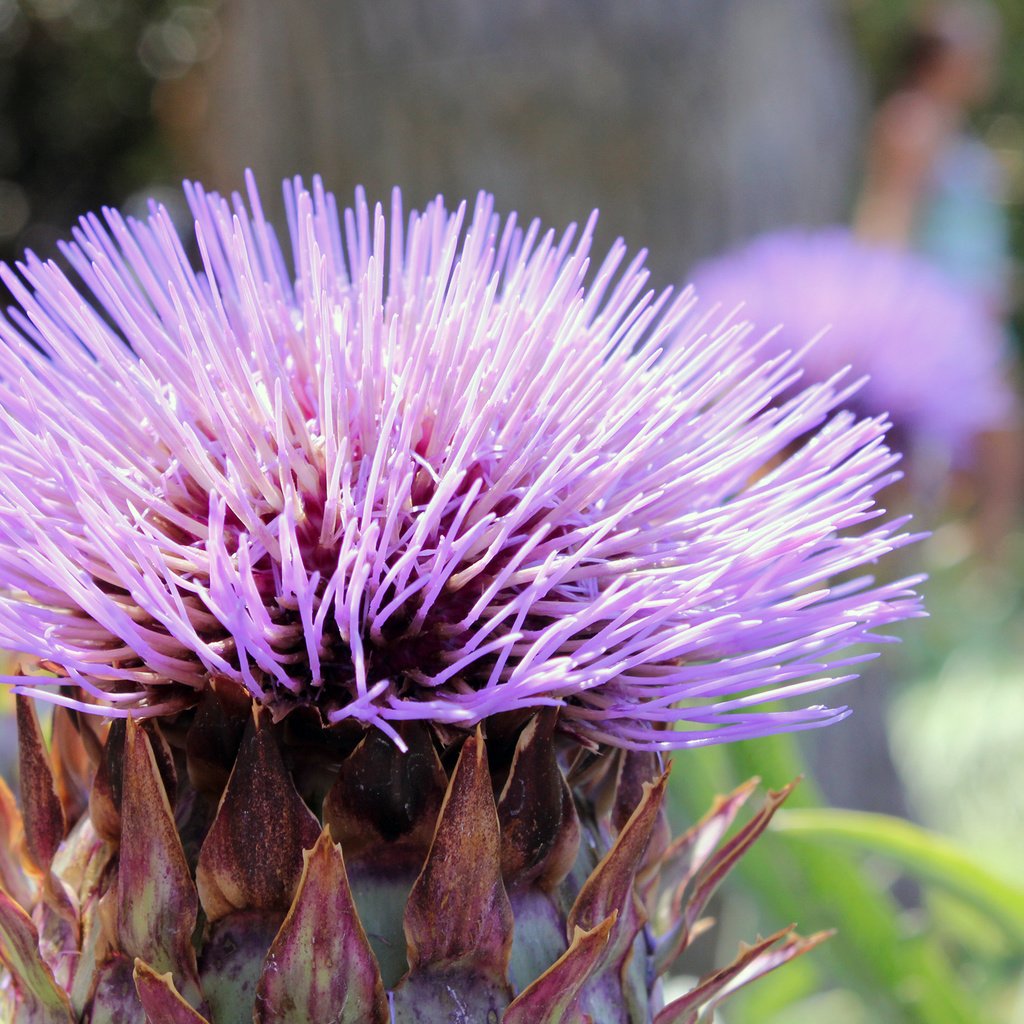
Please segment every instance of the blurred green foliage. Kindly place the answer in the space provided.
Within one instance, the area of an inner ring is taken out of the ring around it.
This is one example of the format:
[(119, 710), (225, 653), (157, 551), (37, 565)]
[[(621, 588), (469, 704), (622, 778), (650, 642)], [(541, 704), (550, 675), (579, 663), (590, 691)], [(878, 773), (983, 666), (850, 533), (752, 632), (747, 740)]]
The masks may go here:
[[(771, 830), (741, 863), (724, 907), (723, 954), (742, 937), (796, 920), (804, 933), (835, 927), (835, 936), (811, 954), (737, 996), (727, 1016), (728, 1024), (800, 1024), (827, 1019), (833, 1024), (997, 1024), (1020, 1020), (1021, 1007), (1013, 1008), (1024, 958), (1024, 886), (991, 870), (968, 848), (921, 828), (884, 816), (825, 809), (812, 781), (804, 780)], [(757, 773), (772, 787), (800, 774), (804, 767), (798, 744), (790, 735), (683, 753), (672, 776), (676, 807), (695, 815), (712, 794)], [(921, 883), (921, 906), (906, 909), (888, 890), (900, 871)]]

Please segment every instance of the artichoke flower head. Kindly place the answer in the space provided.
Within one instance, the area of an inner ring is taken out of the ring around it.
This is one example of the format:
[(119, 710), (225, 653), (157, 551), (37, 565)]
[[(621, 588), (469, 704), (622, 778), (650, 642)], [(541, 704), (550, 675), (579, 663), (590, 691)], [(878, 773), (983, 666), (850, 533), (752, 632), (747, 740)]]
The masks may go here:
[[(250, 178), (247, 202), (186, 187), (196, 226), (193, 257), (160, 206), (139, 222), (110, 211), (83, 219), (63, 253), (79, 281), (32, 255), (2, 275), (19, 305), (0, 326), (0, 645), (24, 656), (8, 682), (18, 695), (21, 807), (0, 792), (0, 954), (16, 1019), (48, 1024), (447, 1021), (680, 1023), (694, 1021), (733, 989), (814, 944), (784, 931), (745, 949), (734, 963), (666, 1005), (658, 981), (700, 928), (700, 911), (726, 869), (766, 825), (780, 793), (717, 850), (752, 787), (728, 795), (685, 835), (671, 842), (662, 810), (669, 750), (828, 724), (847, 712), (813, 703), (817, 691), (847, 679), (886, 625), (920, 613), (913, 580), (876, 584), (862, 569), (911, 538), (874, 505), (875, 493), (897, 475), (883, 417), (862, 420), (841, 409), (849, 393), (840, 376), (798, 391), (799, 359), (786, 352), (767, 360), (744, 325), (708, 327), (688, 294), (649, 293), (641, 256), (627, 264), (621, 242), (595, 267), (588, 260), (595, 221), (560, 236), (496, 216), (490, 196), (450, 213), (440, 199), (406, 218), (396, 191), (388, 218), (361, 195), (343, 216), (318, 181), (285, 183), (290, 246), (280, 246)], [(34, 707), (54, 705), (49, 745)]]

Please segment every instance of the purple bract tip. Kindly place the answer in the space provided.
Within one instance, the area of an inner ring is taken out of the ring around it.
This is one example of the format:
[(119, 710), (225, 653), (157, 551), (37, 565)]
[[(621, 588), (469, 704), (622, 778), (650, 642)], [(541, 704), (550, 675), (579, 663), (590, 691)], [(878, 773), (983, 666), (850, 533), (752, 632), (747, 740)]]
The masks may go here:
[(74, 707), (116, 715), (164, 715), (189, 706), (218, 676), (233, 680), (276, 713), (312, 704), (329, 723), (352, 719), (390, 733), (403, 718), (469, 726), (494, 713), (561, 704), (563, 726), (595, 741), (646, 748), (685, 746), (825, 724), (843, 715), (842, 708), (764, 709), (765, 702), (806, 697), (839, 680), (877, 628), (920, 612), (909, 581), (880, 586), (851, 574), (908, 539), (900, 522), (880, 523), (873, 495), (896, 475), (881, 421), (832, 412), (844, 394), (826, 382), (780, 402), (798, 372), (791, 356), (767, 362), (743, 328), (710, 329), (693, 314), (691, 297), (648, 294), (639, 258), (626, 266), (621, 242), (591, 271), (588, 259), (593, 223), (560, 237), (498, 218), (487, 195), (451, 214), (439, 199), (406, 219), (396, 191), (389, 220), (358, 198), (342, 216), (320, 183), (286, 185), (292, 268), (264, 217), (251, 179), (248, 205), (188, 186), (201, 270), (194, 269), (164, 209), (140, 223), (110, 211), (84, 218), (64, 251), (91, 299), (56, 266), (32, 257), (2, 275), (21, 306), (0, 329), (0, 644), (40, 659), (60, 680), (9, 678), (20, 690)]

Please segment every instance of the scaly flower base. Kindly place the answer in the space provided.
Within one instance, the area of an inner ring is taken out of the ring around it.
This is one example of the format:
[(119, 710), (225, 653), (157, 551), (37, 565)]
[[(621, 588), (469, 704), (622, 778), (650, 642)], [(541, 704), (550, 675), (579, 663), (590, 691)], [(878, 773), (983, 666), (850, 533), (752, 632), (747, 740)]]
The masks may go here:
[(783, 931), (742, 950), (735, 962), (701, 981), (690, 993), (664, 1007), (658, 980), (705, 925), (700, 916), (712, 891), (767, 824), (786, 792), (770, 794), (763, 809), (723, 842), (753, 783), (720, 800), (694, 828), (671, 843), (662, 807), (667, 776), (654, 753), (593, 752), (559, 737), (555, 710), (491, 719), (473, 735), (411, 722), (400, 730), (406, 753), (377, 731), (323, 729), (312, 715), (294, 714), (276, 724), (239, 689), (221, 684), (208, 692), (197, 709), (160, 724), (98, 719), (57, 708), (48, 752), (31, 700), (18, 698), (22, 815), (5, 787), (0, 795), (0, 955), (8, 973), (0, 997), (3, 1019), (34, 1024), (331, 1024), (402, 1022), (538, 1024), (685, 1024), (705, 1020), (724, 995), (816, 944)]

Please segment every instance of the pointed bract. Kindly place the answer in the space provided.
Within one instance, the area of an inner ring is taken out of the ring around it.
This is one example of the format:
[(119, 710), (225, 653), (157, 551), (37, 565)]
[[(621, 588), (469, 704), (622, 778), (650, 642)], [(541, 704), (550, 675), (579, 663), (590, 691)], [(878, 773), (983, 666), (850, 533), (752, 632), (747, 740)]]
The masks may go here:
[(614, 912), (618, 912), (621, 918), (636, 918), (630, 909), (633, 898), (633, 882), (641, 865), (652, 835), (659, 821), (668, 775), (663, 775), (653, 783), (645, 784), (641, 801), (615, 840), (614, 844), (585, 883), (569, 914), (567, 927), (571, 931), (577, 928), (592, 929)]
[[(271, 721), (259, 711), (251, 717), (216, 814), (186, 777), (175, 816), (166, 789), (191, 734), (177, 722), (166, 726), (178, 749), (173, 757), (162, 727), (129, 721), (109, 736), (100, 761), (109, 763), (107, 793), (117, 794), (120, 843), (103, 842), (89, 820), (79, 821), (60, 844), (41, 883), (35, 870), (21, 882), (40, 929), (6, 893), (0, 909), (0, 957), (9, 976), (7, 1004), (30, 1024), (249, 1024), (311, 1024), (327, 1019), (354, 1024), (438, 1024), (442, 1021), (580, 1024), (614, 1020), (647, 1022), (658, 1003), (651, 986), (667, 950), (704, 926), (695, 920), (714, 886), (763, 829), (785, 793), (771, 794), (765, 808), (727, 840), (724, 834), (752, 787), (740, 787), (667, 851), (654, 843), (662, 825), (666, 775), (640, 787), (640, 803), (617, 830), (614, 823), (647, 759), (618, 752), (576, 778), (580, 814), (555, 805), (568, 794), (551, 711), (521, 723), (497, 722), (490, 758), (481, 736), (441, 730), (425, 742), (419, 727), (402, 729), (409, 751), (419, 750), (427, 793), (416, 794), (414, 775), (405, 775), (374, 733), (350, 754), (329, 739), (290, 729), (289, 760), (306, 752), (355, 759), (347, 771), (329, 767), (353, 790), (329, 789), (344, 832), (360, 855), (360, 895), (354, 898), (341, 855), (326, 826), (304, 853), (302, 833), (313, 818), (296, 791)], [(704, 1020), (722, 997), (821, 940), (800, 940), (786, 932), (744, 951), (732, 966), (703, 980), (688, 1001), (671, 1003), (669, 1024)], [(416, 879), (406, 873), (442, 770), (443, 762), (453, 767), (431, 844)], [(182, 838), (205, 836), (198, 870), (219, 913), (196, 930), (196, 895)], [(647, 927), (647, 894), (659, 869), (676, 905)], [(240, 849), (258, 841), (254, 824), (245, 825), (243, 795), (268, 802), (252, 816), (267, 833), (262, 857), (241, 858)], [(391, 840), (381, 830), (381, 813), (366, 802), (375, 789), (404, 815)], [(404, 923), (410, 969), (397, 968), (389, 944), (400, 942)], [(303, 865), (293, 887), (281, 870), (297, 848)], [(550, 845), (551, 832), (568, 834), (579, 856), (566, 874), (565, 836)], [(375, 842), (360, 845), (355, 829), (362, 806)], [(404, 845), (403, 858), (374, 860), (373, 851)], [(501, 874), (511, 848), (512, 884), (510, 901)], [(17, 813), (7, 815), (9, 836), (17, 837)], [(291, 840), (269, 835), (285, 821)], [(365, 932), (367, 919), (374, 924), (374, 945)], [(501, 779), (501, 815), (493, 796)], [(416, 798), (402, 810), (403, 793)]]
[(553, 740), (557, 713), (552, 709), (544, 709), (539, 712), (523, 730), (517, 743), (510, 770), (497, 804), (502, 840), (502, 873), (506, 886), (510, 887), (543, 876), (542, 888), (552, 888), (562, 880), (575, 863), (580, 837), (579, 822), (566, 780), (557, 762)]
[(567, 952), (543, 974), (513, 1000), (502, 1019), (502, 1024), (573, 1024), (575, 1019), (570, 1012), (582, 987), (601, 964), (616, 918), (614, 911), (611, 916), (589, 931), (576, 928)]
[(206, 1017), (196, 1011), (181, 995), (176, 988), (171, 973), (159, 974), (141, 960), (136, 959), (133, 974), (137, 992), (147, 1017), (147, 1024), (210, 1024)]
[(465, 740), (442, 807), (434, 838), (424, 867), (411, 890), (404, 916), (410, 971), (395, 992), (396, 1021), (419, 1020), (444, 1019), (444, 1006), (466, 995), (468, 1019), (486, 1020), (489, 1012), (501, 1013), (510, 999), (507, 971), (512, 942), (513, 914), (501, 875), (501, 839), (483, 738), (479, 732)]
[(33, 701), (20, 696), (15, 699), (19, 742), (19, 784), (27, 848), (36, 865), (42, 870), (47, 870), (59, 844), (63, 840), (66, 830), (64, 811), (58, 795), (50, 762)]
[(121, 828), (121, 790), (126, 724), (122, 718), (111, 721), (102, 745), (99, 761), (89, 794), (89, 809), (90, 817), (99, 835), (113, 844), (119, 843)]
[(303, 868), (303, 851), (313, 846), (320, 831), (319, 823), (300, 797), (284, 765), (267, 718), (259, 714), (248, 727), (214, 821), (200, 851), (196, 877), (202, 907), (212, 922), (235, 910), (288, 911)]
[(10, 973), (19, 997), (18, 1020), (28, 1024), (75, 1024), (67, 996), (56, 985), (52, 973), (40, 956), (38, 945), (38, 933), (28, 914), (4, 892), (0, 890), (0, 960)]
[(655, 1018), (654, 1024), (697, 1024), (702, 1007), (706, 1007), (709, 1021), (713, 1016), (714, 1010), (723, 999), (739, 988), (813, 948), (831, 935), (826, 931), (806, 938), (795, 936), (791, 928), (785, 928), (749, 946), (743, 946), (733, 963), (706, 976), (689, 992), (662, 1009)]
[(333, 843), (326, 829), (312, 850), (306, 853), (302, 877), (292, 906), (267, 955), (256, 993), (254, 1024), (388, 1024), (390, 1017), (385, 991), (377, 964), (364, 932), (351, 895), (340, 848)]
[(94, 744), (93, 726), (97, 724), (95, 718), (79, 727), (75, 723), (86, 717), (60, 707), (53, 709), (53, 721), (51, 750), (55, 788), (61, 803), (66, 821), (71, 822), (78, 820), (87, 808), (89, 787), (93, 770), (87, 743)]
[(654, 958), (656, 972), (660, 975), (666, 972), (696, 936), (699, 924), (683, 914), (681, 905), (688, 885), (716, 850), (731, 826), (739, 811), (756, 788), (759, 780), (755, 778), (740, 785), (731, 794), (717, 797), (708, 812), (682, 835), (672, 842), (664, 855), (659, 876), (659, 883), (664, 895), (660, 903), (659, 916), (663, 925), (663, 933), (659, 939)]
[(500, 833), (483, 738), (479, 733), (466, 739), (447, 790), (427, 860), (411, 891), (405, 914), (405, 928), (411, 972), (434, 967), (469, 965), (476, 972), (496, 980), (504, 979), (511, 942), (512, 916), (500, 869)]
[(16, 805), (14, 797), (5, 780), (0, 776), (0, 890), (6, 893), (26, 910), (32, 906), (33, 898), (32, 887), (26, 878), (21, 861), (22, 844), (24, 843), (24, 829), (22, 816)]
[(566, 918), (570, 934), (577, 929), (590, 929), (614, 914), (616, 919), (600, 970), (581, 992), (581, 1009), (588, 1011), (597, 1019), (630, 1019), (649, 1002), (647, 968), (637, 947), (646, 943), (640, 932), (648, 917), (636, 882), (652, 838), (657, 832), (663, 816), (662, 808), (668, 773), (644, 785), (640, 802), (615, 839), (613, 845), (584, 883)]
[(735, 865), (767, 827), (775, 813), (796, 786), (798, 779), (777, 791), (769, 791), (763, 805), (749, 821), (709, 856), (692, 880), (692, 888), (686, 897), (684, 906), (682, 893), (677, 898), (682, 906), (682, 918), (686, 927), (693, 928), (714, 892)]
[(157, 972), (172, 972), (176, 986), (192, 1004), (198, 1006), (201, 1000), (192, 936), (197, 922), (198, 898), (148, 732), (129, 719), (125, 748), (118, 878), (118, 941), (123, 952), (132, 959), (140, 959)]
[(252, 712), (251, 700), (245, 692), (222, 683), (213, 683), (200, 700), (186, 738), (187, 765), (191, 784), (201, 791), (214, 794), (219, 797), (227, 783)]
[(335, 782), (324, 801), (323, 816), (335, 841), (343, 845), (350, 860), (365, 854), (372, 857), (387, 856), (387, 848), (396, 842), (424, 854), (432, 840), (448, 780), (426, 729), (415, 721), (400, 731), (405, 749), (400, 750), (391, 739), (376, 731), (367, 733), (353, 752), (342, 762)]

